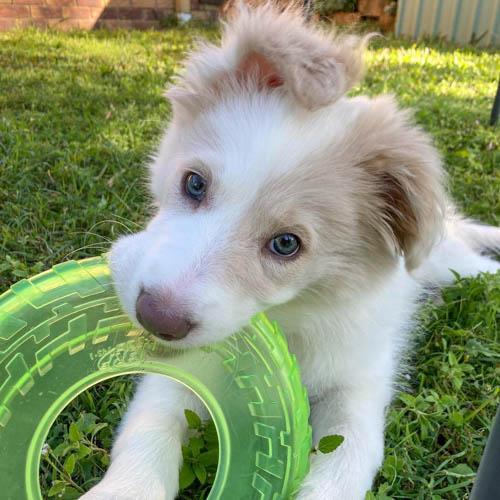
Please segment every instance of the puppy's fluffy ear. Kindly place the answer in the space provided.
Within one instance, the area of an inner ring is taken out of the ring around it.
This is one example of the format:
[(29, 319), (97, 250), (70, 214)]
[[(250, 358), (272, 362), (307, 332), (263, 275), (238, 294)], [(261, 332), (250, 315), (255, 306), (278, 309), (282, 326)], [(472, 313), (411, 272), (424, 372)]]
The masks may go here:
[(199, 103), (200, 99), (211, 101), (236, 85), (251, 88), (257, 87), (279, 88), (292, 94), (300, 104), (309, 109), (316, 109), (333, 102), (344, 94), (361, 76), (363, 71), (362, 54), (367, 39), (344, 35), (335, 37), (305, 24), (301, 9), (292, 6), (281, 13), (271, 2), (254, 8), (240, 4), (235, 17), (224, 26), (220, 48), (208, 43), (193, 52), (188, 59), (184, 76), (179, 82), (181, 87), (167, 92), (168, 97), (193, 109), (189, 96)]
[(356, 149), (357, 163), (362, 168), (366, 187), (370, 192), (370, 196), (365, 196), (364, 218), (369, 227), (377, 233), (393, 253), (404, 255), (407, 269), (411, 270), (416, 268), (440, 239), (443, 232), (446, 201), (443, 185), (445, 176), (439, 157), (427, 135), (411, 123), (409, 112), (399, 110), (391, 97), (384, 96), (373, 100), (367, 112), (362, 114), (356, 126), (355, 137), (352, 147)]

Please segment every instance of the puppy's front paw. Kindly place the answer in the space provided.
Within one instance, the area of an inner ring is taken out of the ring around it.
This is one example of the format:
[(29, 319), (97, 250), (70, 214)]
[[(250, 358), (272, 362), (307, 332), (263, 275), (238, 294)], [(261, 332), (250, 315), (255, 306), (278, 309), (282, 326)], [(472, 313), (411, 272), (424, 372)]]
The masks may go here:
[[(310, 471), (306, 477), (295, 500), (364, 500), (367, 492), (371, 484), (371, 477), (368, 473), (363, 475), (363, 470), (354, 466), (353, 461), (344, 455), (335, 452), (331, 454), (318, 454), (310, 456), (311, 466)], [(345, 464), (351, 463), (350, 467)]]
[(177, 492), (177, 486), (170, 488), (158, 481), (146, 481), (142, 478), (135, 480), (130, 480), (116, 481), (116, 477), (111, 481), (105, 477), (102, 481), (82, 496), (80, 500), (174, 500)]
[(117, 494), (100, 490), (96, 488), (92, 488), (92, 489), (79, 498), (82, 500), (132, 500), (132, 497), (127, 497)]
[(145, 495), (145, 491), (131, 491), (127, 492), (121, 491), (115, 491), (112, 489), (98, 487), (94, 487), (80, 498), (80, 500), (173, 500), (176, 496), (168, 496), (165, 491), (153, 491), (149, 490)]
[(296, 498), (296, 500), (362, 500), (362, 497), (358, 496), (356, 493), (343, 491), (330, 484), (319, 484), (315, 486), (309, 485), (306, 484), (299, 493)]

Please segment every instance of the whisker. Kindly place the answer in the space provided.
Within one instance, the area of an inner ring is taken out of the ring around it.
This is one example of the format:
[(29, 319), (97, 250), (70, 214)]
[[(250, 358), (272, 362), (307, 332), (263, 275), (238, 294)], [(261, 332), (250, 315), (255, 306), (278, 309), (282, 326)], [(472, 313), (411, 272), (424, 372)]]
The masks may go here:
[(110, 223), (113, 224), (112, 229), (114, 229), (115, 225), (117, 225), (126, 229), (129, 235), (133, 232), (127, 225), (120, 221), (118, 221), (111, 219), (106, 219), (101, 221), (100, 221), (90, 228), (92, 230), (95, 226), (106, 223)]
[(112, 241), (111, 239), (103, 235), (101, 235), (97, 233), (89, 231), (76, 231), (69, 233), (73, 235), (80, 234), (85, 236), (84, 242), (87, 238), (85, 237), (90, 236), (94, 236), (102, 239), (109, 243), (113, 242)]
[(98, 249), (103, 251), (107, 251), (110, 249), (107, 247), (101, 246), (101, 244), (99, 243), (95, 243), (93, 244), (85, 245), (76, 249), (75, 249), (63, 256), (62, 260), (64, 261), (65, 260), (77, 252), (88, 249)]
[(121, 216), (117, 214), (112, 214), (114, 218), (115, 217), (121, 219), (137, 227), (140, 227), (140, 224), (129, 219), (125, 217)]

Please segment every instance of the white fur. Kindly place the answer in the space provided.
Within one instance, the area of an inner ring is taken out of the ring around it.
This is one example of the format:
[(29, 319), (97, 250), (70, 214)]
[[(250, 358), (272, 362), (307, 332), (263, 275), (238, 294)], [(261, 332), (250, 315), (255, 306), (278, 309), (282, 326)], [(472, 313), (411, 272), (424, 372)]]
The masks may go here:
[[(268, 7), (256, 14), (244, 11), (245, 23), (230, 31), (228, 57), (219, 49), (203, 48), (203, 65), (186, 76), (188, 93), (195, 92), (194, 107), (180, 102), (151, 169), (151, 185), (159, 210), (144, 232), (120, 239), (113, 247), (111, 265), (121, 303), (135, 321), (135, 302), (140, 288), (170, 291), (198, 323), (196, 329), (174, 345), (183, 347), (206, 344), (231, 334), (262, 309), (278, 322), (288, 337), (290, 350), (296, 354), (310, 399), (314, 442), (327, 434), (342, 434), (346, 440), (333, 454), (313, 456), (311, 469), (299, 495), (299, 500), (356, 500), (363, 499), (383, 458), (384, 409), (391, 401), (399, 360), (408, 347), (417, 303), (426, 286), (441, 286), (454, 281), (450, 268), (465, 276), (483, 271), (496, 272), (500, 264), (477, 253), (482, 239), (498, 243), (498, 230), (472, 225), (449, 212), (447, 221), (442, 211), (441, 176), (437, 158), (425, 138), (389, 100), (349, 99), (337, 95), (310, 106), (311, 96), (300, 98), (300, 86), (266, 89), (232, 83), (223, 94), (216, 87), (211, 96), (196, 94), (195, 83), (206, 89), (215, 75), (219, 82), (232, 65), (238, 65), (233, 47), (245, 25), (252, 25), (252, 36), (256, 36), (252, 15), (265, 16), (271, 28), (279, 15)], [(202, 404), (188, 390), (173, 381), (150, 374), (143, 379), (125, 417), (113, 449), (111, 465), (103, 480), (83, 498), (88, 499), (172, 500), (176, 496), (181, 459), (180, 446), (186, 432), (183, 411), (187, 407), (207, 416)], [(291, 262), (279, 262), (261, 247), (274, 229), (303, 231), (304, 255)], [(194, 208), (184, 199), (180, 185), (183, 172), (200, 168), (211, 171), (213, 197), (205, 205)], [(294, 57), (305, 57), (299, 50), (285, 56), (289, 72), (293, 72)], [(390, 125), (394, 143), (376, 139)], [(389, 182), (388, 195), (378, 198), (381, 182)], [(348, 61), (344, 58), (334, 65), (333, 78)], [(280, 52), (268, 55), (279, 71)], [(295, 21), (298, 42), (306, 27)], [(200, 55), (191, 60), (191, 67), (199, 65)], [(324, 85), (325, 72), (314, 83)], [(325, 39), (321, 38), (321, 54), (325, 51)], [(239, 58), (246, 50), (238, 45)], [(352, 77), (343, 75), (342, 85)], [(353, 73), (359, 74), (359, 60)]]

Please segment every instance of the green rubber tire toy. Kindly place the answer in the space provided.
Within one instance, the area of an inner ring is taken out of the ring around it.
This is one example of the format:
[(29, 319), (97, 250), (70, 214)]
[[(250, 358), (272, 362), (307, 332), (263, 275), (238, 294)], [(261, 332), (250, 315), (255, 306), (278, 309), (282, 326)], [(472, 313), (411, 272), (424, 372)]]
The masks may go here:
[(0, 497), (4, 500), (40, 500), (39, 471), (41, 451), (49, 430), (56, 417), (70, 401), (87, 388), (103, 380), (120, 375), (145, 372), (165, 375), (187, 386), (205, 403), (215, 423), (219, 438), (219, 460), (217, 473), (209, 498), (220, 500), (250, 499), (273, 500), (293, 498), (308, 469), (311, 440), (311, 430), (308, 424), (309, 408), (306, 392), (301, 384), (297, 361), (288, 352), (286, 341), (278, 326), (261, 313), (253, 318), (250, 324), (224, 341), (205, 347), (180, 351), (163, 347), (136, 328), (122, 311), (112, 286), (106, 257), (65, 262), (32, 278), (18, 282), (0, 298)]

